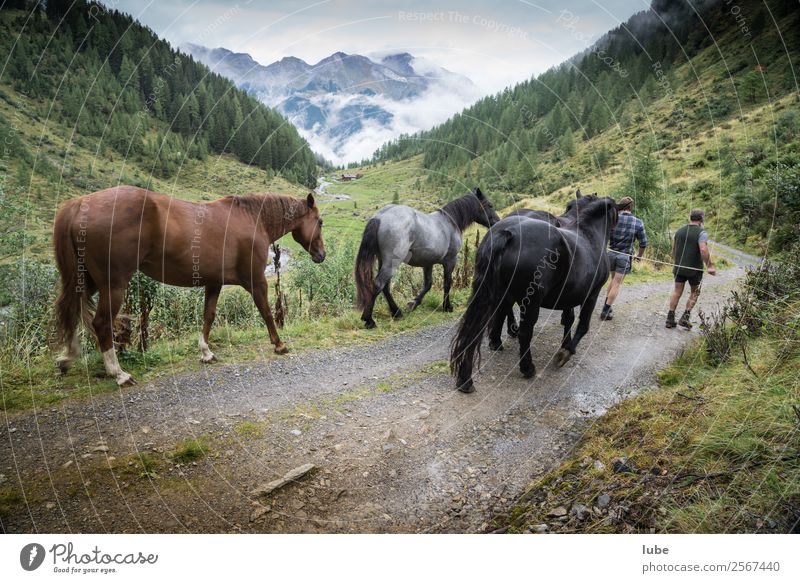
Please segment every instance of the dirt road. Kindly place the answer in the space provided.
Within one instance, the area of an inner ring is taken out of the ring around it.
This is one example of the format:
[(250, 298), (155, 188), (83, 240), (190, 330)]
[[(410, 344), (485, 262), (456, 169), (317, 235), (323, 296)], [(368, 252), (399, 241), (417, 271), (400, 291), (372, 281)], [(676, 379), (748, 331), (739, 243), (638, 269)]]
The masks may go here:
[[(537, 378), (525, 381), (517, 370), (517, 342), (506, 339), (506, 350), (495, 354), (486, 350), (474, 395), (455, 392), (445, 361), (455, 322), (365, 345), (299, 353), (261, 363), (215, 364), (198, 373), (166, 376), (153, 383), (80, 402), (67, 402), (56, 408), (9, 417), (0, 432), (1, 527), (7, 532), (467, 532), (486, 530), (494, 514), (504, 511), (532, 478), (558, 463), (587, 423), (617, 401), (654, 381), (654, 374), (699, 332), (663, 328), (669, 282), (624, 286), (612, 322), (594, 320), (575, 357), (561, 370), (550, 363), (560, 341), (559, 313), (544, 310), (533, 341)], [(738, 266), (706, 278), (699, 308), (709, 311), (720, 302), (752, 257), (736, 254)], [(311, 473), (267, 496), (250, 494), (252, 490), (307, 462), (317, 466)], [(177, 460), (171, 455), (191, 438), (198, 439), (206, 454)]]

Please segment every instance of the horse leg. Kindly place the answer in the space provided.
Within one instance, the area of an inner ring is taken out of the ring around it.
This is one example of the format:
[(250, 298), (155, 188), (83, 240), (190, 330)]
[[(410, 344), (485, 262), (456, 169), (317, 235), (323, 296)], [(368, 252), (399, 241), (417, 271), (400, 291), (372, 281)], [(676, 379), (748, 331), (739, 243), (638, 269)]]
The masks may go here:
[(450, 300), (450, 291), (452, 283), (452, 273), (455, 267), (455, 260), (452, 261), (443, 265), (444, 269), (444, 289), (443, 308), (445, 312), (453, 312), (453, 307)]
[(206, 363), (210, 363), (215, 361), (216, 357), (210, 350), (208, 343), (211, 327), (214, 321), (216, 312), (216, 307), (221, 289), (221, 285), (210, 285), (205, 287), (204, 317), (203, 328), (199, 338), (198, 346), (201, 352), (201, 362)]
[(561, 323), (564, 328), (564, 333), (561, 348), (567, 348), (572, 340), (571, 330), (575, 319), (574, 308), (567, 308), (562, 311)]
[(387, 282), (382, 291), (385, 298), (387, 302), (391, 314), (394, 319), (398, 319), (402, 318), (403, 314), (401, 310), (398, 306), (393, 297), (391, 293), (390, 286), (390, 282)]
[(57, 358), (56, 363), (61, 373), (64, 374), (70, 369), (73, 362), (80, 354), (80, 339), (76, 328), (68, 334), (65, 353), (61, 356)]
[(277, 354), (285, 354), (289, 351), (284, 343), (279, 338), (274, 320), (268, 302), (268, 285), (266, 279), (262, 277), (260, 278), (253, 277), (253, 285), (250, 291), (254, 301), (259, 311), (267, 326), (271, 342), (274, 346), (274, 352)]
[(582, 304), (579, 315), (579, 322), (574, 335), (570, 342), (566, 343), (558, 352), (556, 357), (556, 361), (559, 367), (563, 366), (571, 357), (576, 351), (576, 347), (584, 335), (588, 332), (592, 313), (595, 307), (599, 294), (599, 289)]
[(370, 329), (375, 328), (376, 325), (372, 315), (375, 303), (378, 296), (382, 291), (386, 285), (388, 285), (399, 263), (392, 261), (386, 261), (381, 264), (375, 280), (372, 297), (363, 312), (361, 318), (365, 323), (365, 328)]
[[(62, 374), (66, 374), (71, 367), (75, 359), (79, 357), (81, 353), (81, 343), (78, 331), (79, 323), (76, 322), (75, 328), (67, 332), (65, 339), (65, 350), (64, 354), (56, 359), (56, 364)], [(88, 333), (93, 330), (92, 323), (93, 316), (91, 308), (91, 303), (89, 299), (97, 290), (93, 283), (86, 274), (88, 280), (85, 285), (85, 289), (82, 293), (80, 299), (80, 319)]]
[(423, 267), (424, 282), (423, 287), (419, 294), (412, 301), (408, 303), (408, 309), (413, 311), (417, 307), (420, 305), (424, 297), (430, 290), (432, 286), (432, 275), (433, 265), (427, 267)]
[(113, 343), (113, 324), (123, 302), (126, 285), (118, 285), (117, 287), (103, 288), (99, 289), (99, 303), (92, 324), (103, 358), (106, 371), (109, 376), (114, 377), (119, 387), (136, 383), (134, 379), (120, 367)]
[(508, 305), (507, 322), (507, 333), (510, 338), (515, 338), (518, 336), (518, 332), (519, 328), (516, 321), (513, 309), (513, 302)]
[(489, 330), (489, 349), (495, 351), (503, 351), (502, 337), (501, 339), (503, 325), (508, 314), (513, 314), (512, 305), (513, 307), (513, 301), (503, 301), (492, 318)]
[(524, 378), (530, 378), (534, 377), (536, 370), (532, 360), (530, 346), (533, 335), (533, 329), (538, 319), (539, 313), (539, 304), (529, 304), (521, 317), (518, 336), (519, 340), (520, 370)]

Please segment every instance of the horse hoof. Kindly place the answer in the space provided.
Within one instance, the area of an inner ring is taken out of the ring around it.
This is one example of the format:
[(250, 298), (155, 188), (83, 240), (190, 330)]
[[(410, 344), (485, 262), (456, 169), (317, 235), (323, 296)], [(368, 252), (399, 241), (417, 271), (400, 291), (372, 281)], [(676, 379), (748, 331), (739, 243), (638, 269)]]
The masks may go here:
[(556, 363), (559, 368), (564, 366), (570, 359), (572, 355), (570, 351), (566, 349), (562, 348), (557, 352), (556, 357)]
[(490, 350), (495, 351), (501, 351), (503, 350), (503, 346), (502, 341), (495, 342), (491, 341), (490, 341), (488, 346)]
[(376, 326), (376, 324), (374, 320), (370, 320), (365, 322), (365, 328), (368, 329), (374, 329)]
[(447, 305), (443, 307), (443, 308), (445, 312), (453, 312), (453, 306), (451, 305)]
[(534, 377), (535, 375), (535, 366), (534, 368), (522, 370), (521, 368), (521, 373), (525, 379), (529, 379)]
[(132, 386), (136, 384), (136, 382), (130, 374), (126, 373), (122, 373), (115, 379), (119, 387)]
[(463, 393), (467, 394), (475, 392), (475, 388), (472, 379), (466, 381), (459, 386), (458, 385), (458, 390)]
[(71, 362), (66, 359), (59, 359), (56, 361), (56, 365), (61, 375), (65, 375), (69, 370), (71, 366)]
[(396, 312), (392, 313), (392, 317), (396, 320), (401, 319), (403, 318), (403, 314), (402, 310), (398, 309)]
[(213, 354), (209, 355), (211, 356), (203, 356), (200, 358), (200, 362), (204, 364), (210, 364), (216, 362), (217, 362), (217, 357)]
[(274, 352), (280, 355), (288, 353), (289, 351), (288, 347), (283, 343), (282, 342), (275, 346)]
[(510, 326), (507, 330), (507, 333), (510, 338), (517, 338), (518, 336), (518, 329), (515, 327), (512, 328)]
[(409, 301), (407, 304), (407, 310), (412, 311), (417, 307), (417, 303), (414, 301)]

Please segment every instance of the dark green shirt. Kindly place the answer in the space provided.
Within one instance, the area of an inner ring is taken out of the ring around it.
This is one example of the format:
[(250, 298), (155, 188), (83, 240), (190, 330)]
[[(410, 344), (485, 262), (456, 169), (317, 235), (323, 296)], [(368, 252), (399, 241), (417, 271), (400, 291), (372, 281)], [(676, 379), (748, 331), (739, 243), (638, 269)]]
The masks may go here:
[(680, 228), (675, 234), (675, 265), (673, 268), (673, 274), (687, 277), (691, 277), (704, 270), (704, 263), (700, 250), (699, 243), (708, 241), (708, 235), (701, 225), (693, 224), (690, 223)]

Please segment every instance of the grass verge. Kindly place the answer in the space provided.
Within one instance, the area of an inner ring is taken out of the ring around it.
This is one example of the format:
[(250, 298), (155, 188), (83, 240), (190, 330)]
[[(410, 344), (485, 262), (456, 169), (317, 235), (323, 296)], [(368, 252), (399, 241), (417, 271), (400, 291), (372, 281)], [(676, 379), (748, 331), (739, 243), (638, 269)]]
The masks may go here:
[(796, 404), (800, 402), (800, 352), (796, 338), (773, 333), (752, 340), (744, 353), (720, 366), (709, 365), (703, 344), (697, 343), (660, 374), (659, 386), (612, 408), (587, 430), (565, 463), (534, 482), (509, 515), (500, 522), (513, 532), (546, 531), (592, 533), (666, 532), (674, 533), (797, 532), (800, 515), (800, 421)]

